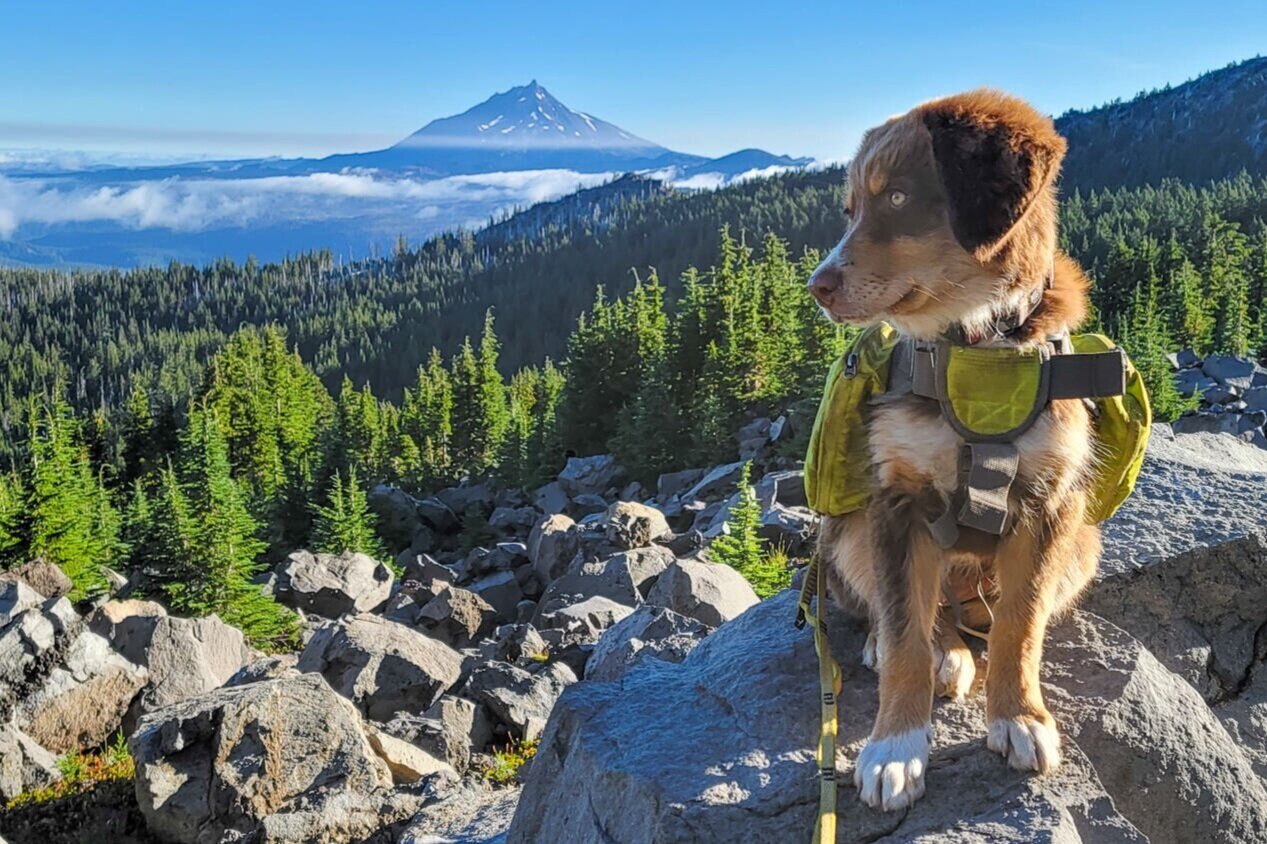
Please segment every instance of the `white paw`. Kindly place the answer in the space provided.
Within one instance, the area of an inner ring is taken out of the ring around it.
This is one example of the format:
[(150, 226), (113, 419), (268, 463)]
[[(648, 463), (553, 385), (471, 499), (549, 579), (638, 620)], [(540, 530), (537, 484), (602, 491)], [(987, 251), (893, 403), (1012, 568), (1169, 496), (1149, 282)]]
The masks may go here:
[(924, 792), (924, 774), (928, 763), (931, 726), (926, 725), (909, 731), (869, 741), (859, 755), (855, 769), (855, 782), (861, 800), (871, 807), (891, 811), (911, 806)]
[(878, 641), (878, 637), (873, 633), (869, 633), (863, 648), (862, 653), (861, 662), (863, 666), (874, 671), (878, 671), (881, 659), (881, 654)]
[(1027, 716), (1018, 716), (1013, 718), (1002, 718), (991, 721), (988, 729), (987, 746), (1006, 758), (1011, 767), (1021, 770), (1030, 770), (1046, 773), (1058, 767), (1061, 761), (1059, 732), (1054, 728)]
[(971, 653), (967, 648), (959, 647), (944, 652), (939, 646), (936, 650), (936, 679), (937, 694), (953, 700), (960, 700), (967, 697), (975, 680), (976, 672), (975, 662)]

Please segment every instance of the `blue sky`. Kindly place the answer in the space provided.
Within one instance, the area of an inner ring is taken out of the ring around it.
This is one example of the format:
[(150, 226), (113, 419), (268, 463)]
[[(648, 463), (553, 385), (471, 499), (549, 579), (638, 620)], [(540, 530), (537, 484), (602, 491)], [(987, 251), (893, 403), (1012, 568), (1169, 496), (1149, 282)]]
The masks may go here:
[(1267, 50), (1267, 17), (1261, 2), (967, 3), (885, 2), (787, 3), (725, 2), (556, 3), (552, 2), (254, 2), (63, 2), (5, 2), (0, 42), (0, 147), (103, 151), (146, 156), (312, 154), (379, 148), (435, 118), (458, 112), (498, 91), (536, 78), (561, 100), (674, 149), (718, 155), (745, 146), (830, 158), (847, 158), (863, 129), (924, 98), (984, 84), (1010, 89), (1055, 114), (1187, 78)]

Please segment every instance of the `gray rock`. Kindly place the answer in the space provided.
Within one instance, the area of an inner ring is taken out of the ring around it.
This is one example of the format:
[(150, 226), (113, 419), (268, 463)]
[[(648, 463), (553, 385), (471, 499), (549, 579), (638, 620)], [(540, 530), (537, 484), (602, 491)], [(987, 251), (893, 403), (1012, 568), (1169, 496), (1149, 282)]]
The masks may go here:
[(467, 647), (493, 630), (497, 624), (497, 611), (485, 600), (471, 591), (457, 587), (444, 587), (418, 613), (417, 622), (429, 635), (454, 647)]
[(429, 526), (421, 523), (415, 530), (406, 550), (412, 555), (433, 553), (439, 546), (440, 541), (436, 531)]
[(455, 531), (459, 526), (457, 517), (451, 508), (437, 497), (429, 497), (417, 501), (415, 505), (416, 513), (423, 523), (439, 533), (446, 534)]
[(449, 694), (441, 697), (421, 716), (401, 712), (385, 726), (385, 730), (400, 739), (416, 745), (448, 763), (460, 774), (469, 771), (473, 752), (482, 752), (492, 738), (492, 724), (486, 710), (468, 699)]
[(501, 662), (482, 663), (473, 670), (464, 692), (467, 696), (487, 706), (497, 719), (508, 728), (514, 736), (527, 740), (538, 738), (544, 729), (552, 708), (565, 687), (578, 681), (576, 675), (565, 665), (556, 662), (546, 666), (536, 673)]
[(4, 587), (10, 609), (8, 622), (0, 628), (0, 723), (7, 721), (12, 715), (14, 707), (35, 691), (59, 662), (81, 631), (82, 623), (66, 598), (49, 599), (34, 607), (27, 606), (34, 598), (32, 589), (24, 584)]
[(73, 583), (57, 565), (40, 560), (34, 560), (0, 574), (0, 581), (22, 581), (45, 598), (57, 598), (69, 595), (73, 588)]
[(475, 509), (487, 515), (491, 512), (494, 506), (495, 494), (488, 484), (462, 484), (456, 487), (447, 488), (438, 492), (435, 497), (444, 503), (454, 513), (463, 518), (469, 510)]
[(533, 497), (534, 506), (540, 511), (548, 515), (564, 513), (570, 507), (571, 501), (568, 495), (558, 481), (551, 481), (536, 490)]
[(647, 597), (647, 603), (667, 608), (711, 627), (717, 627), (743, 613), (759, 601), (748, 582), (737, 572), (725, 565), (687, 559), (673, 562), (659, 578)]
[(57, 755), (44, 748), (14, 725), (0, 725), (0, 801), (8, 802), (26, 790), (44, 787), (61, 778)]
[(1245, 434), (1262, 427), (1262, 420), (1252, 415), (1229, 412), (1198, 412), (1180, 417), (1171, 423), (1172, 431), (1177, 434), (1187, 434), (1204, 433), (1236, 435)]
[(1236, 401), (1241, 395), (1241, 389), (1234, 386), (1225, 386), (1216, 384), (1215, 386), (1205, 390), (1202, 396), (1204, 401), (1213, 404), (1227, 404)]
[(345, 842), (365, 840), (389, 823), (409, 817), (419, 804), (391, 794), (392, 776), (387, 764), (373, 751), (355, 709), (315, 675), (280, 678), (219, 690), (148, 714), (128, 743), (136, 764), (137, 801), (151, 831), (166, 840), (177, 842), (216, 842), (230, 834), (265, 841), (304, 841)]
[(250, 663), (255, 656), (241, 631), (224, 623), (215, 615), (194, 619), (166, 617), (159, 619), (154, 629), (144, 663), (149, 672), (149, 682), (143, 695), (144, 712), (193, 697), (221, 686)]
[(538, 518), (538, 511), (533, 507), (526, 506), (522, 507), (500, 507), (494, 510), (488, 521), (489, 527), (493, 530), (506, 535), (522, 535), (529, 532)]
[(38, 608), (48, 599), (24, 581), (17, 579), (0, 580), (0, 628), (2, 628), (19, 615), (27, 610)]
[(367, 722), (364, 726), (366, 735), (375, 754), (386, 763), (396, 784), (411, 784), (416, 783), (426, 777), (437, 774), (456, 776), (456, 771), (448, 762), (433, 755), (417, 745), (402, 740)]
[(1247, 409), (1252, 410), (1267, 411), (1267, 386), (1255, 386), (1244, 392), (1243, 396)]
[(1185, 369), (1175, 374), (1175, 383), (1177, 391), (1184, 397), (1189, 397), (1200, 394), (1218, 384), (1214, 379), (1204, 375), (1200, 369)]
[(723, 497), (727, 497), (734, 493), (746, 461), (739, 461), (734, 463), (718, 466), (712, 469), (699, 481), (680, 496), (684, 500), (713, 500)]
[(423, 586), (429, 586), (434, 583), (451, 584), (455, 583), (455, 574), (452, 569), (439, 563), (430, 555), (424, 554), (407, 554), (406, 559), (400, 560), (403, 573), (403, 579), (415, 581)]
[(376, 516), (376, 526), (378, 531), (389, 544), (392, 550), (408, 547), (411, 543), (414, 535), (421, 523), (416, 500), (402, 489), (388, 484), (378, 484), (367, 494), (367, 504)]
[(500, 844), (509, 825), (520, 791), (518, 787), (493, 788), (482, 781), (469, 779), (462, 782), (434, 802), (427, 803), (402, 831), (396, 844), (441, 844), (445, 842), (461, 842), (465, 844)]
[[(874, 676), (846, 655), (841, 660), (843, 683), (837, 780), (841, 785), (839, 824), (852, 841), (1075, 842), (1215, 842), (1263, 840), (1267, 826), (1262, 784), (1196, 693), (1121, 630), (1089, 614), (1078, 614), (1051, 633), (1044, 677), (1049, 699), (1065, 732), (1065, 764), (1049, 776), (1037, 777), (1012, 770), (985, 747), (981, 700), (938, 704), (934, 719), (934, 748), (925, 797), (908, 812), (880, 813), (864, 807), (852, 794), (852, 763), (870, 731), (877, 704)], [(507, 844), (547, 841), (563, 844), (605, 840), (628, 842), (807, 841), (818, 805), (814, 755), (818, 732), (817, 681), (812, 636), (789, 625), (797, 596), (789, 589), (708, 637), (679, 665), (649, 659), (615, 683), (582, 683), (568, 690), (554, 709), (507, 836)], [(831, 610), (827, 617), (836, 655), (858, 653), (866, 630)]]
[(1200, 366), (1202, 362), (1201, 360), (1192, 349), (1188, 348), (1179, 351), (1173, 355), (1173, 364), (1178, 368), (1183, 369)]
[(297, 667), (299, 655), (294, 653), (285, 653), (266, 656), (251, 663), (237, 672), (224, 683), (224, 687), (237, 686), (299, 674)]
[(458, 681), (461, 674), (462, 657), (442, 642), (403, 625), (372, 615), (359, 615), (326, 625), (316, 632), (300, 656), (297, 668), (301, 671), (320, 673), (335, 691), (352, 700), (363, 714), (374, 720), (386, 721), (398, 712), (422, 712)]
[(657, 481), (657, 495), (662, 501), (666, 501), (688, 490), (700, 481), (706, 473), (705, 469), (689, 469), (676, 472), (661, 474)]
[(625, 474), (624, 469), (618, 465), (613, 455), (605, 454), (586, 457), (570, 457), (557, 479), (565, 493), (574, 499), (582, 495), (602, 495), (609, 489), (619, 485)]
[(506, 570), (502, 570), (484, 576), (470, 585), (470, 590), (486, 601), (498, 614), (504, 620), (515, 619), (517, 603), (524, 597), (514, 572)]
[(573, 519), (560, 512), (542, 519), (533, 529), (527, 543), (528, 554), (538, 580), (544, 584), (548, 584), (566, 571), (579, 546), (579, 537)]
[(516, 623), (499, 626), (492, 639), (483, 643), (480, 650), (481, 658), (485, 660), (500, 660), (505, 662), (514, 663), (522, 659), (539, 659), (547, 653), (548, 647), (538, 632), (530, 623)]
[(386, 566), (365, 554), (348, 552), (337, 555), (312, 553), (303, 550), (294, 552), (278, 566), (274, 594), (280, 603), (333, 620), (347, 613), (368, 612), (382, 605), (390, 594), (394, 576)]
[(1237, 387), (1243, 390), (1252, 386), (1252, 379), (1257, 369), (1256, 365), (1250, 360), (1223, 355), (1211, 355), (1204, 360), (1201, 371), (1207, 376), (1225, 386)]
[(608, 505), (606, 499), (597, 494), (578, 494), (572, 500), (572, 505), (569, 512), (575, 517), (584, 521), (592, 521), (606, 510)]
[(1263, 505), (1263, 491), (1267, 486), (1267, 451), (1229, 437), (1209, 434), (1173, 435), (1167, 426), (1155, 424), (1145, 461), (1133, 495), (1103, 527), (1104, 549), (1101, 560), (1101, 571), (1110, 574), (1163, 560), (1185, 551), (1252, 535), (1267, 536), (1267, 509)]
[(773, 547), (782, 548), (793, 556), (801, 556), (811, 552), (813, 543), (812, 539), (817, 523), (817, 517), (808, 507), (788, 507), (776, 503), (763, 511), (758, 534)]
[(788, 507), (808, 507), (803, 470), (782, 470), (766, 473), (755, 486), (755, 493), (763, 509), (768, 509), (777, 504)]
[(646, 658), (652, 658), (679, 664), (712, 629), (705, 625), (667, 609), (644, 605), (614, 625), (601, 636), (587, 662), (584, 675), (586, 680), (609, 681), (617, 680)]
[(543, 594), (536, 611), (539, 619), (586, 598), (600, 597), (632, 609), (643, 602), (655, 582), (673, 561), (672, 553), (666, 549), (656, 546), (621, 552), (602, 560), (588, 560), (578, 555), (566, 574), (553, 581)]
[(592, 595), (567, 604), (555, 605), (545, 613), (538, 613), (536, 621), (546, 635), (555, 631), (567, 634), (558, 641), (568, 644), (593, 643), (597, 641), (602, 633), (633, 612), (633, 606), (619, 603), (601, 595)]
[(658, 509), (633, 501), (618, 501), (608, 506), (603, 519), (604, 530), (608, 541), (619, 547), (628, 549), (644, 547), (670, 534), (671, 530), (664, 516)]

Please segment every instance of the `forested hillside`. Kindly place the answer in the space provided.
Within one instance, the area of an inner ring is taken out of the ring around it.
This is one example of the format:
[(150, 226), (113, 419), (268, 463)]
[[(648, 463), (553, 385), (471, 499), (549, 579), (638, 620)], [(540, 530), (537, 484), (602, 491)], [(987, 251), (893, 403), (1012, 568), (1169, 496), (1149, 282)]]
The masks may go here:
[(1142, 93), (1128, 101), (1116, 101), (1094, 109), (1069, 111), (1056, 120), (1057, 128), (1069, 140), (1069, 150), (1063, 172), (1065, 190), (1148, 185), (1170, 176), (1194, 183), (1232, 176), (1243, 170), (1262, 174), (1267, 168), (1267, 58), (1258, 57), (1207, 73), (1182, 84)]

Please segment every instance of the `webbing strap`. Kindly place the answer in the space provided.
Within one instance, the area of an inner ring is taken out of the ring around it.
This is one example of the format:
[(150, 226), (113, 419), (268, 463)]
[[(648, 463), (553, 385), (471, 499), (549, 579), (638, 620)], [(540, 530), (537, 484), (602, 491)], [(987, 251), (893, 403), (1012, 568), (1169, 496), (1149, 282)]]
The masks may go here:
[(1049, 385), (1049, 399), (1103, 398), (1124, 395), (1126, 383), (1126, 360), (1123, 350), (1115, 348), (1107, 351), (1072, 354), (1059, 354), (1052, 357), (1048, 364), (1051, 369)]
[(1019, 451), (1013, 443), (967, 443), (969, 464), (966, 482), (963, 486), (964, 501), (958, 516), (959, 524), (977, 529), (996, 536), (1003, 533), (1008, 513), (1008, 495), (1019, 468)]
[(825, 578), (820, 569), (820, 559), (815, 555), (808, 566), (798, 601), (797, 627), (807, 622), (812, 626), (815, 650), (817, 654), (820, 691), (820, 733), (817, 755), (820, 790), (819, 811), (812, 844), (836, 844), (836, 824), (837, 790), (835, 765), (837, 737), (837, 699), (841, 684), (841, 673), (838, 665), (832, 657), (823, 615), (825, 604)]

